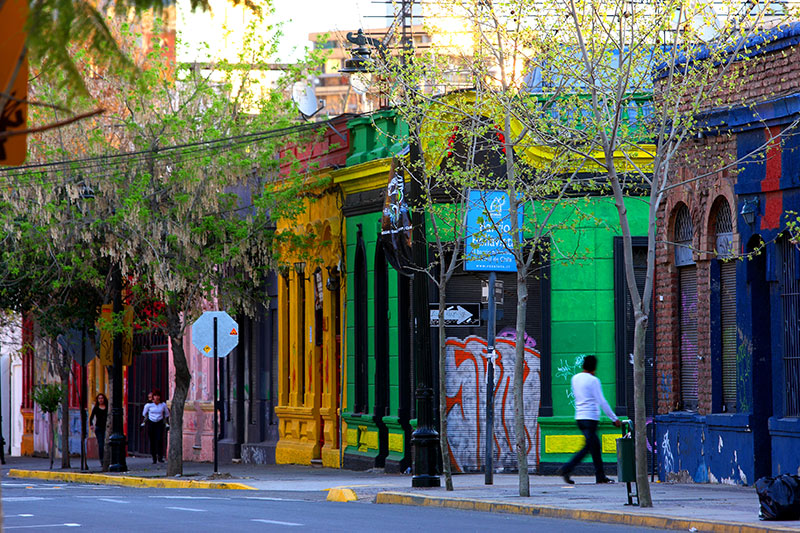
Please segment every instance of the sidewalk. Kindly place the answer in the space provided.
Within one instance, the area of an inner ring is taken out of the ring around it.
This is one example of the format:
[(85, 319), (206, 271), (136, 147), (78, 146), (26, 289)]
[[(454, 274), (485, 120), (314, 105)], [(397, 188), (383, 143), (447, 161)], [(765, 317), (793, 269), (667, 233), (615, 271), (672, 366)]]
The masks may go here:
[[(800, 522), (763, 522), (758, 520), (758, 501), (754, 488), (711, 484), (650, 484), (655, 507), (647, 509), (624, 505), (627, 501), (625, 484), (595, 485), (592, 477), (575, 477), (576, 485), (567, 485), (557, 476), (531, 476), (531, 497), (518, 497), (518, 479), (516, 474), (495, 474), (493, 486), (485, 486), (483, 474), (454, 475), (455, 492), (447, 492), (444, 488), (428, 489), (411, 489), (411, 476), (341, 470), (306, 466), (280, 465), (220, 465), (220, 476), (213, 476), (211, 463), (188, 463), (184, 465), (184, 476), (175, 481), (209, 482), (211, 488), (240, 488), (213, 485), (221, 483), (242, 484), (244, 488), (273, 491), (321, 491), (337, 488), (356, 497), (358, 501), (368, 503), (436, 506), (460, 509), (523, 514), (678, 530), (723, 532), (800, 531)], [(123, 476), (140, 480), (139, 486), (165, 486), (165, 465), (152, 465), (149, 458), (132, 457), (127, 459), (130, 471)], [(30, 458), (9, 458), (3, 469), (4, 479), (10, 470), (48, 471), (48, 459)], [(89, 464), (94, 473), (100, 472), (96, 460)], [(103, 478), (119, 479), (120, 474), (104, 474)], [(64, 473), (56, 463), (52, 473)]]

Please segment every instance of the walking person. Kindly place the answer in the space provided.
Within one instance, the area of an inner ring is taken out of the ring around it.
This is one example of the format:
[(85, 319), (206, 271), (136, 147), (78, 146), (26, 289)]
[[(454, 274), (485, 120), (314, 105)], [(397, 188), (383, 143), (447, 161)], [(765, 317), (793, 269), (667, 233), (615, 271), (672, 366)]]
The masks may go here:
[(153, 390), (153, 402), (146, 404), (142, 414), (148, 421), (147, 426), (153, 464), (157, 462), (164, 462), (164, 431), (166, 424), (166, 420), (170, 414), (166, 404), (161, 401), (161, 392), (158, 390)]
[(90, 415), (89, 423), (96, 437), (98, 448), (99, 459), (102, 466), (104, 455), (104, 445), (107, 419), (108, 409), (108, 402), (106, 397), (103, 393), (99, 393), (96, 397), (95, 402)]
[[(143, 408), (143, 412), (147, 410), (149, 405), (153, 404), (153, 392), (151, 391), (147, 393), (147, 401)], [(145, 428), (145, 433), (149, 433), (147, 428), (148, 420), (147, 416), (143, 414), (143, 419), (139, 427)]]
[(569, 475), (577, 464), (589, 453), (591, 454), (595, 471), (596, 483), (613, 483), (614, 481), (605, 476), (601, 452), (601, 444), (596, 432), (600, 415), (600, 407), (613, 422), (616, 427), (620, 427), (621, 423), (610, 407), (603, 395), (600, 381), (595, 375), (597, 364), (597, 358), (592, 355), (584, 356), (582, 371), (572, 377), (571, 384), (575, 405), (575, 417), (577, 425), (585, 437), (585, 445), (561, 468), (560, 473), (566, 483), (575, 484)]

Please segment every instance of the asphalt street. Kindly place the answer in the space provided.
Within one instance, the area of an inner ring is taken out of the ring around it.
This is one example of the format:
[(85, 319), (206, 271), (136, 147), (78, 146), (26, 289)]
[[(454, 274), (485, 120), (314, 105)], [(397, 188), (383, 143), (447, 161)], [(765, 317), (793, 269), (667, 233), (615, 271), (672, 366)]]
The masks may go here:
[(598, 533), (635, 530), (622, 526), (512, 515), (485, 513), (450, 509), (379, 505), (366, 502), (341, 503), (327, 502), (325, 491), (256, 491), (149, 489), (14, 480), (2, 483), (4, 530), (48, 531), (71, 530), (87, 532), (184, 532), (223, 531), (236, 532), (280, 530), (343, 531), (524, 531), (539, 530)]

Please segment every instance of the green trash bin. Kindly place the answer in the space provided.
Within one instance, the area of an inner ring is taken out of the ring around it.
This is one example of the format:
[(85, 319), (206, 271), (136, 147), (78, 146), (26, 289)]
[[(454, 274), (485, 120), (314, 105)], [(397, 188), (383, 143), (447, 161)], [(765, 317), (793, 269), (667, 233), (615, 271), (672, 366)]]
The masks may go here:
[[(630, 421), (622, 421), (622, 437), (616, 439), (617, 459), (617, 472), (618, 482), (636, 482), (634, 438), (630, 427)], [(626, 435), (626, 425), (629, 427)]]

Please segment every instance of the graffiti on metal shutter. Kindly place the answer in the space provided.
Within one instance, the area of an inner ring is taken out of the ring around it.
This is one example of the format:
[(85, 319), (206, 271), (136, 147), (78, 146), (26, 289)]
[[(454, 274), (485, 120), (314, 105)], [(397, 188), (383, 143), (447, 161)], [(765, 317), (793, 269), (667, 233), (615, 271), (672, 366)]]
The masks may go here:
[[(446, 342), (446, 369), (448, 442), (451, 460), (454, 470), (460, 472), (478, 471), (482, 469), (485, 461), (485, 419), (487, 356), (487, 340), (477, 336), (470, 336), (465, 339), (449, 338)], [(513, 385), (516, 340), (505, 338), (496, 338), (495, 383), (494, 463), (497, 470), (502, 471), (516, 470), (517, 463), (515, 450)], [(540, 402), (541, 381), (540, 376), (540, 353), (526, 345), (523, 384), (523, 395), (529, 468), (533, 470), (538, 466), (539, 437), (537, 420)]]

